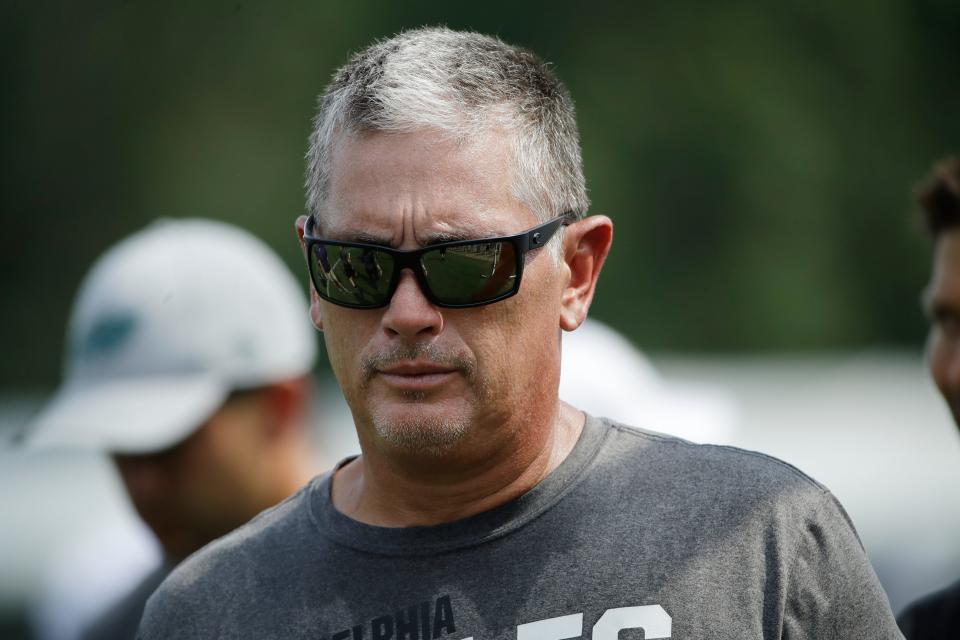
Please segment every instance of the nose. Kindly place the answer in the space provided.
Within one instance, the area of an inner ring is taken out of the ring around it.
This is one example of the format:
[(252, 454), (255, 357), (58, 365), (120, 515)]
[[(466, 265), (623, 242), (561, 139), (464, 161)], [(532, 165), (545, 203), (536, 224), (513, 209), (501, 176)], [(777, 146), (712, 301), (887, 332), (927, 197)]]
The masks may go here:
[(401, 272), (396, 290), (382, 318), (382, 327), (391, 337), (395, 336), (410, 340), (438, 335), (443, 330), (443, 316), (438, 308), (425, 297), (412, 271), (407, 268)]

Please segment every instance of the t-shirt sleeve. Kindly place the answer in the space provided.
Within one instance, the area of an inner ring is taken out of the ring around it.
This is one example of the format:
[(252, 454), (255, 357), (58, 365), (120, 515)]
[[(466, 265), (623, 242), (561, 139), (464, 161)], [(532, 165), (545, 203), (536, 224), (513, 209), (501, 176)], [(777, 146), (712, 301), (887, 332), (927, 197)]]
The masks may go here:
[(783, 621), (782, 637), (786, 640), (810, 639), (877, 640), (902, 640), (887, 598), (869, 561), (847, 513), (831, 493), (824, 490), (811, 512), (803, 522), (790, 572)]

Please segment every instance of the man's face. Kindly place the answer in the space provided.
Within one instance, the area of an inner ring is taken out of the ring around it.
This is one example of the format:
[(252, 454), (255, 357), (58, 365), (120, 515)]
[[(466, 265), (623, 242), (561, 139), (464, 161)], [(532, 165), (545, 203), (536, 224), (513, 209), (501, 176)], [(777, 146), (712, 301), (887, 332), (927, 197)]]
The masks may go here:
[(258, 476), (258, 457), (263, 455), (264, 414), (258, 396), (251, 394), (231, 399), (186, 440), (165, 451), (142, 455), (114, 455), (114, 460), (132, 503), (140, 516), (155, 534), (168, 555), (180, 559), (244, 523), (264, 507), (258, 484), (264, 484), (264, 479)]
[[(493, 435), (484, 425), (496, 427), (525, 412), (554, 411), (559, 373), (558, 321), (564, 270), (546, 248), (528, 254), (519, 293), (514, 297), (483, 307), (459, 309), (436, 308), (424, 296), (411, 272), (404, 271), (388, 308), (372, 310), (347, 309), (313, 297), (314, 315), (322, 326), (330, 360), (360, 431), (360, 438), (369, 446), (415, 451), (445, 451), (454, 443)], [(459, 144), (431, 131), (403, 134), (378, 133), (342, 140), (335, 151), (329, 201), (316, 233), (327, 239), (374, 243), (402, 249), (412, 249), (443, 241), (515, 234), (538, 224), (535, 215), (512, 196), (509, 149), (506, 138), (496, 133), (468, 144)]]
[(931, 324), (927, 346), (927, 359), (934, 381), (949, 406), (955, 421), (960, 425), (960, 228), (942, 231), (936, 240), (932, 277), (926, 295), (926, 305)]

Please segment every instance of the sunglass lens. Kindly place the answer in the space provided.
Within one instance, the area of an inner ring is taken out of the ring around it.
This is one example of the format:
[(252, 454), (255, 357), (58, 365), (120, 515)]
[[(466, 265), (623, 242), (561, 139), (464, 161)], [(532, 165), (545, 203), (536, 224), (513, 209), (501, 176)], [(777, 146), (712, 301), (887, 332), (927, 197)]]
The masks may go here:
[(421, 265), (430, 291), (437, 300), (445, 304), (456, 305), (468, 305), (496, 299), (512, 291), (516, 287), (517, 265), (517, 255), (512, 243), (498, 241), (442, 248), (424, 253), (421, 257)]
[(316, 289), (321, 296), (331, 301), (357, 307), (372, 307), (381, 306), (386, 303), (394, 268), (394, 262), (390, 256), (374, 249), (333, 245), (318, 243), (313, 245), (310, 254), (310, 265)]

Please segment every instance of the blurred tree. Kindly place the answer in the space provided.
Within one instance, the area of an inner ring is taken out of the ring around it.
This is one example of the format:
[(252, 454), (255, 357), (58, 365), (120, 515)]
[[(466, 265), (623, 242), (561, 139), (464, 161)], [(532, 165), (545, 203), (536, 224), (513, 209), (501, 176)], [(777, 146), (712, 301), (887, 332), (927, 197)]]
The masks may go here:
[(733, 2), (620, 3), (506, 2), (461, 5), (430, 1), (235, 2), (150, 4), (101, 1), (79, 5), (61, 0), (43, 3), (7, 2), (0, 9), (0, 115), (4, 124), (0, 160), (3, 201), (0, 240), (0, 286), (2, 290), (0, 386), (50, 385), (57, 379), (65, 322), (76, 287), (98, 253), (157, 216), (210, 216), (238, 223), (265, 238), (295, 270), (302, 270), (291, 221), (302, 209), (302, 160), (316, 95), (349, 52), (403, 28), (436, 23), (498, 34), (552, 59), (577, 100), (587, 173), (595, 210), (615, 218), (615, 247), (598, 293), (594, 312), (648, 348), (663, 350), (823, 349), (885, 344), (917, 346), (924, 331), (916, 300), (927, 270), (927, 246), (910, 225), (910, 189), (939, 155), (960, 148), (960, 87), (950, 75), (960, 54), (960, 6), (953, 2), (892, 0), (871, 3)]

